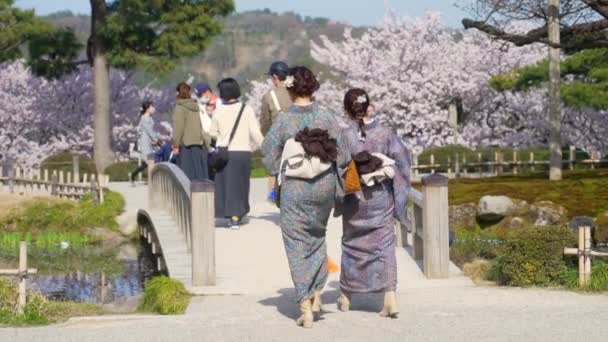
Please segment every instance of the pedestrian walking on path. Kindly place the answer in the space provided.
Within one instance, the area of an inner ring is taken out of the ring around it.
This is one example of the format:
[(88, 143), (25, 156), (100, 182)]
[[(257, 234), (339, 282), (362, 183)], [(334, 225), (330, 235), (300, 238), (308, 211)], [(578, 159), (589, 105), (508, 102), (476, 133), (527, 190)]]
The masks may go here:
[(211, 135), (217, 142), (218, 148), (228, 148), (227, 163), (221, 170), (216, 170), (215, 182), (215, 218), (229, 218), (231, 229), (239, 229), (242, 218), (250, 212), (249, 198), (250, 182), (252, 163), (252, 151), (257, 150), (262, 143), (263, 139), (255, 113), (251, 107), (240, 101), (241, 94), (240, 87), (236, 80), (229, 78), (221, 81), (218, 85), (220, 96), (223, 104), (216, 109), (212, 120)]
[(204, 180), (208, 179), (208, 168), (207, 164), (208, 158), (207, 147), (211, 141), (210, 136), (204, 133), (197, 101), (191, 98), (191, 89), (189, 85), (185, 83), (180, 83), (177, 88), (177, 101), (173, 116), (173, 151), (174, 155), (178, 155), (178, 165), (190, 180)]
[(159, 135), (154, 129), (155, 123), (152, 117), (155, 111), (152, 101), (143, 101), (140, 119), (138, 127), (138, 150), (142, 161), (141, 165), (129, 174), (129, 179), (132, 184), (134, 184), (135, 177), (142, 172), (148, 167), (147, 161), (153, 159), (155, 152), (155, 147), (158, 143), (160, 139)]
[(313, 311), (321, 312), (321, 299), (320, 294), (327, 280), (328, 274), (328, 262), (325, 237), (329, 217), (334, 205), (338, 183), (336, 167), (331, 167), (310, 179), (285, 176), (281, 164), (287, 143), (307, 129), (311, 137), (314, 132), (324, 131), (331, 139), (335, 139), (334, 145), (336, 149), (331, 159), (338, 167), (347, 165), (349, 158), (347, 151), (336, 116), (331, 113), (319, 110), (312, 100), (313, 94), (319, 89), (319, 84), (314, 74), (306, 67), (296, 67), (291, 69), (285, 83), (295, 103), (287, 112), (277, 117), (265, 138), (263, 146), (264, 164), (271, 174), (279, 175), (281, 181), (279, 198), (280, 204), (280, 224), (292, 278), (295, 286), (296, 298), (300, 306), (301, 316), (296, 323), (308, 328), (313, 326)]
[(338, 301), (341, 311), (349, 311), (352, 293), (385, 293), (382, 316), (396, 318), (398, 313), (396, 299), (397, 275), (395, 219), (405, 221), (408, 195), (411, 187), (409, 178), (410, 160), (410, 153), (399, 137), (388, 128), (381, 125), (378, 121), (368, 117), (370, 102), (368, 94), (363, 89), (350, 89), (344, 98), (344, 105), (347, 115), (349, 144), (358, 173), (361, 178), (361, 192), (348, 195), (344, 198), (342, 252), (340, 283), (341, 295)]
[[(268, 73), (273, 84), (273, 88), (263, 97), (260, 118), (260, 122), (262, 134), (266, 135), (272, 125), (276, 121), (276, 117), (281, 111), (282, 113), (290, 109), (293, 103), (288, 91), (285, 85), (285, 81), (289, 72), (289, 68), (287, 64), (281, 61), (272, 63), (272, 64)], [(276, 175), (270, 175), (269, 180), (269, 193), (268, 200), (275, 202), (274, 182)]]

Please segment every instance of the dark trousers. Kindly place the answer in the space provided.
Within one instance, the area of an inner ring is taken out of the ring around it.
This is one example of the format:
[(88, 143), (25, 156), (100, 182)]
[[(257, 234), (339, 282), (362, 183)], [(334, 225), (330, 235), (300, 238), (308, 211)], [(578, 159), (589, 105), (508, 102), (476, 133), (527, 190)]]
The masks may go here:
[(142, 164), (131, 173), (131, 179), (134, 180), (137, 175), (142, 172), (146, 169), (147, 169), (148, 165), (145, 161), (142, 161)]

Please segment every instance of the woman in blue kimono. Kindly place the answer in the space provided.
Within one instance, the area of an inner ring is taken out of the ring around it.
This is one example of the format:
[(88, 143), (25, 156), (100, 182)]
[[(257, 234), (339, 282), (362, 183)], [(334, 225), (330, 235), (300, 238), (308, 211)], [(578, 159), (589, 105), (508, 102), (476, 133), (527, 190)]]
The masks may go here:
[[(301, 316), (297, 321), (298, 325), (308, 328), (312, 327), (313, 313), (321, 310), (320, 293), (326, 282), (328, 275), (328, 265), (325, 236), (327, 223), (335, 202), (337, 182), (337, 168), (333, 167), (311, 179), (284, 177), (281, 185), (280, 196), (280, 224), (291, 273), (295, 287), (297, 300), (300, 305)], [(294, 102), (293, 106), (286, 112), (279, 115), (267, 134), (262, 147), (264, 157), (263, 161), (272, 176), (280, 175), (281, 158), (286, 142), (305, 129), (319, 129), (327, 131), (330, 137), (335, 140), (337, 155), (333, 155), (338, 168), (345, 166), (349, 160), (349, 155), (341, 134), (338, 118), (331, 113), (320, 111), (312, 99), (313, 95), (319, 88), (319, 84), (314, 74), (306, 67), (296, 67), (291, 69), (285, 83)]]
[(341, 274), (340, 278), (341, 294), (338, 301), (341, 311), (349, 311), (352, 293), (385, 293), (382, 316), (396, 318), (398, 313), (395, 293), (397, 284), (397, 277), (395, 219), (404, 220), (406, 215), (408, 194), (410, 190), (410, 154), (400, 138), (390, 129), (381, 125), (378, 121), (368, 117), (370, 102), (368, 94), (363, 89), (352, 89), (345, 95), (344, 106), (348, 117), (347, 121), (350, 150), (361, 174), (364, 167), (359, 164), (359, 159), (375, 158), (378, 167), (384, 163), (390, 176), (383, 175), (381, 170), (367, 170), (366, 172), (377, 171), (384, 176), (382, 180), (366, 184), (362, 181), (362, 189), (360, 193), (347, 196), (344, 203)]

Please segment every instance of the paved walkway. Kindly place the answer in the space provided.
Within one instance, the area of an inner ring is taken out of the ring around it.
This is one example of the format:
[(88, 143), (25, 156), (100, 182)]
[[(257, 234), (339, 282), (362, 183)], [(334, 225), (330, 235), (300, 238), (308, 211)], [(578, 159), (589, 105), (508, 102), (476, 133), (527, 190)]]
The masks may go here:
[[(253, 185), (251, 222), (239, 231), (217, 229), (217, 260), (219, 284), (217, 295), (194, 297), (186, 315), (169, 317), (149, 316), (116, 316), (74, 319), (62, 325), (40, 328), (16, 329), (0, 329), (0, 341), (284, 341), (598, 341), (605, 341), (608, 334), (608, 295), (583, 295), (564, 291), (491, 288), (476, 287), (456, 271), (449, 280), (428, 280), (423, 277), (418, 266), (403, 249), (399, 253), (399, 280), (398, 297), (401, 313), (400, 320), (381, 319), (377, 313), (381, 308), (382, 298), (376, 295), (354, 297), (353, 312), (339, 313), (335, 304), (338, 294), (338, 275), (332, 275), (323, 295), (326, 312), (310, 331), (296, 327), (294, 321), (298, 313), (279, 230), (276, 224), (278, 210), (264, 201), (264, 181), (255, 181)], [(328, 235), (328, 251), (331, 257), (339, 261), (340, 221), (331, 220)], [(144, 203), (145, 187), (139, 187), (126, 193), (128, 211), (137, 203)], [(124, 185), (112, 184), (113, 189), (121, 190)]]

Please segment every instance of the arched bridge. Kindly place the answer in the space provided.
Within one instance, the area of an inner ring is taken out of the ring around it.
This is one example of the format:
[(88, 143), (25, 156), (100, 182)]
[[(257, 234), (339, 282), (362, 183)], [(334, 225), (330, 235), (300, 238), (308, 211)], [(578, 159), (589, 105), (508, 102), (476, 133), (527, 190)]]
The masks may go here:
[[(252, 179), (250, 198), (251, 212), (239, 231), (222, 228), (222, 222), (214, 220), (214, 191), (212, 182), (191, 182), (179, 168), (172, 164), (162, 163), (152, 168), (149, 186), (141, 185), (132, 187), (125, 183), (111, 183), (111, 188), (122, 193), (127, 203), (127, 210), (136, 216), (140, 234), (149, 243), (158, 259), (158, 265), (168, 276), (182, 281), (188, 290), (194, 294), (250, 294), (273, 293), (278, 290), (293, 287), (278, 223), (279, 217), (278, 209), (266, 200), (266, 179)], [(399, 244), (397, 251), (398, 260), (399, 290), (422, 286), (470, 285), (470, 283), (449, 260), (448, 246), (447, 185), (441, 177), (429, 178), (422, 191), (412, 191), (411, 226), (396, 228)], [(340, 259), (341, 219), (332, 218), (329, 222), (327, 236), (328, 254), (338, 265)], [(338, 280), (339, 274), (331, 274), (330, 283)]]

